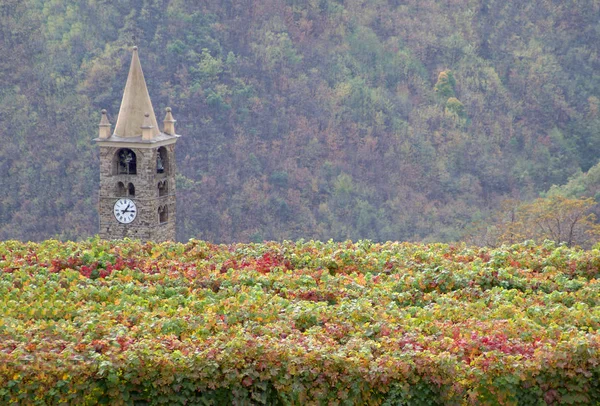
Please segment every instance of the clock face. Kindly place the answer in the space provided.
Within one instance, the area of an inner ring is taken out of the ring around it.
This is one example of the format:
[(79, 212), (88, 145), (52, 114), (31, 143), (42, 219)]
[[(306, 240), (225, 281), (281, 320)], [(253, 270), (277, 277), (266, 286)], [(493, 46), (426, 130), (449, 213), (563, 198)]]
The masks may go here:
[(135, 218), (137, 214), (137, 209), (135, 203), (129, 199), (124, 198), (120, 199), (115, 203), (113, 212), (115, 217), (120, 223), (127, 224), (131, 223)]

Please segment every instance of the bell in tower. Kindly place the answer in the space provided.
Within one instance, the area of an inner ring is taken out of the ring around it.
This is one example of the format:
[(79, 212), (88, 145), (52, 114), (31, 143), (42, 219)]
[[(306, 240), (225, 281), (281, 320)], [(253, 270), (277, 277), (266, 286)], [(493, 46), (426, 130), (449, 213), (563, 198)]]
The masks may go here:
[(167, 108), (162, 132), (160, 131), (152, 105), (139, 59), (137, 47), (134, 47), (131, 63), (115, 128), (112, 133), (106, 110), (102, 110), (102, 115), (99, 127), (99, 137), (95, 139), (100, 148), (99, 233), (102, 239), (119, 239), (127, 237), (149, 241), (174, 241), (176, 237), (175, 221), (176, 207), (175, 182), (175, 145), (179, 135), (175, 134), (175, 122), (170, 108)]

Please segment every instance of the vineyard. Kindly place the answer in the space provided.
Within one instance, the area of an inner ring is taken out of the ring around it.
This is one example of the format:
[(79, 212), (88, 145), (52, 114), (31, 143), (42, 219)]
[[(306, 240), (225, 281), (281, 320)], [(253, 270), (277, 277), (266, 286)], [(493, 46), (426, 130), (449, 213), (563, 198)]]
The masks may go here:
[(498, 404), (503, 405), (593, 404), (600, 402), (600, 250), (585, 251), (548, 244), (526, 243), (494, 249), (469, 247), (464, 245), (314, 241), (221, 245), (192, 240), (185, 244), (156, 244), (131, 241), (108, 242), (95, 239), (78, 243), (49, 240), (41, 243), (0, 242), (0, 404), (153, 404), (432, 405)]

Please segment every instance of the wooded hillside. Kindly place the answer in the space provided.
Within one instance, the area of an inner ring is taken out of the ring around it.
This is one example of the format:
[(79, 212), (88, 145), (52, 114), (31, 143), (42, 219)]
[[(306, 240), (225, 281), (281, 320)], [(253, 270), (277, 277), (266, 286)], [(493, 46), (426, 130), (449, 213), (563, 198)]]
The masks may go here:
[(98, 150), (91, 140), (96, 136), (100, 109), (106, 108), (115, 124), (133, 43), (137, 46), (159, 122), (167, 105), (172, 106), (181, 138), (178, 144), (178, 239), (196, 237), (217, 242), (281, 239), (457, 240), (472, 221), (485, 220), (504, 198), (530, 199), (596, 164), (600, 153), (599, 1), (429, 0), (213, 0), (135, 0), (115, 2), (96, 0), (4, 0), (0, 5), (0, 113), (0, 239), (83, 238), (97, 233), (96, 193), (98, 182)]

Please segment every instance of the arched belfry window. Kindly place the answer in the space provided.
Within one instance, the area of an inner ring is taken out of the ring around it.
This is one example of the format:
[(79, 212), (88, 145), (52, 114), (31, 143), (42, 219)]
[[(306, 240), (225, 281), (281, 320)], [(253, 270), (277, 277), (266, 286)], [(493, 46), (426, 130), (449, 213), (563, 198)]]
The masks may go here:
[(118, 182), (117, 184), (116, 191), (116, 195), (119, 197), (123, 197), (127, 196), (127, 192), (125, 186), (123, 182)]
[(157, 158), (156, 169), (157, 173), (168, 173), (169, 164), (168, 153), (167, 149), (164, 147), (160, 147), (157, 151)]
[(136, 154), (130, 149), (126, 148), (122, 148), (117, 151), (115, 155), (115, 174), (119, 175), (123, 174), (127, 174), (129, 175), (137, 173), (137, 169)]
[(135, 186), (130, 181), (127, 186), (122, 182), (118, 182), (116, 188), (116, 195), (119, 197), (135, 197)]
[(168, 193), (168, 187), (167, 180), (163, 180), (165, 181), (159, 181), (158, 183), (158, 187), (159, 197), (166, 196)]
[(168, 209), (166, 205), (164, 206), (160, 206), (158, 210), (159, 218), (159, 223), (166, 223), (168, 220)]

